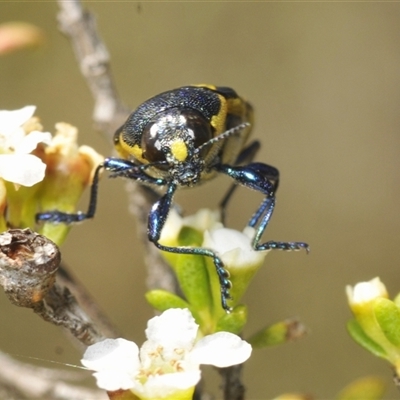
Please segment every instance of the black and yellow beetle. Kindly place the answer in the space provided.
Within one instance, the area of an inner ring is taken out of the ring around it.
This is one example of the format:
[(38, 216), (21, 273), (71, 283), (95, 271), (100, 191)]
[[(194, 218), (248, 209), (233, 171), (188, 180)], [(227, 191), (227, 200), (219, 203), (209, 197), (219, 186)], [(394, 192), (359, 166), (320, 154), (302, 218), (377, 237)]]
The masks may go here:
[(206, 248), (174, 247), (165, 246), (159, 243), (160, 236), (171, 207), (175, 191), (182, 187), (192, 187), (212, 178), (218, 173), (226, 174), (235, 181), (221, 203), (223, 210), (238, 183), (260, 192), (266, 196), (247, 224), (257, 230), (252, 243), (255, 250), (261, 251), (270, 249), (297, 250), (304, 248), (308, 251), (308, 244), (301, 242), (272, 242), (260, 243), (261, 237), (269, 222), (275, 205), (275, 195), (279, 180), (279, 170), (265, 163), (251, 162), (260, 146), (258, 140), (246, 145), (251, 129), (253, 113), (251, 105), (240, 97), (230, 88), (205, 85), (183, 87), (162, 93), (144, 102), (130, 115), (125, 123), (115, 134), (114, 143), (121, 158), (107, 158), (96, 170), (92, 185), (89, 208), (86, 213), (69, 214), (57, 211), (44, 212), (37, 215), (37, 220), (68, 223), (78, 222), (93, 217), (95, 213), (99, 172), (103, 169), (110, 171), (113, 177), (118, 176), (136, 180), (144, 184), (166, 187), (166, 191), (152, 207), (148, 220), (148, 238), (161, 250), (172, 252), (207, 256), (213, 259), (220, 282), (222, 307), (229, 312), (227, 302), (231, 285), (228, 274), (219, 256), (211, 250)]

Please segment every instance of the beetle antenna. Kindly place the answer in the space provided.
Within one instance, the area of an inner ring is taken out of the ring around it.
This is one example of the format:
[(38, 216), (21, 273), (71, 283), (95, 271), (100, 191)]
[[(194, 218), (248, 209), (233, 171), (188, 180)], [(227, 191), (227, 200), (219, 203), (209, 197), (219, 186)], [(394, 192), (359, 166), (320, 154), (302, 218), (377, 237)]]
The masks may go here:
[(246, 122), (245, 122), (234, 127), (209, 140), (201, 145), (195, 149), (195, 153), (197, 153), (201, 151), (204, 147), (211, 145), (219, 141), (223, 140), (227, 139), (226, 138), (241, 132), (243, 129), (250, 126), (250, 123)]

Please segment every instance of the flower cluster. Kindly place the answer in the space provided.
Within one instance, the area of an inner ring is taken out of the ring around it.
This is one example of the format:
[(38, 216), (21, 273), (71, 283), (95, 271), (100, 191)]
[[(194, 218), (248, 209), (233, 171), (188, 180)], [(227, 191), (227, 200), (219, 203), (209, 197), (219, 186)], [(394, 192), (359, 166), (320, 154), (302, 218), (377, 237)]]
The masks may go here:
[[(73, 212), (76, 204), (86, 186), (91, 182), (94, 169), (98, 164), (102, 162), (103, 158), (88, 146), (77, 147), (77, 129), (69, 124), (63, 123), (56, 124), (56, 132), (53, 138), (49, 132), (44, 132), (38, 118), (33, 116), (35, 111), (35, 106), (27, 106), (19, 110), (9, 111), (0, 111), (0, 232), (10, 227), (16, 228), (35, 227), (35, 214), (40, 211), (56, 209), (68, 212)], [(63, 241), (69, 228), (61, 225), (44, 224), (38, 228), (39, 232), (45, 235), (58, 244)]]
[(227, 332), (220, 332), (200, 338), (197, 324), (188, 309), (169, 309), (159, 316), (149, 320), (146, 332), (147, 341), (140, 348), (133, 342), (122, 339), (107, 339), (91, 346), (86, 350), (81, 363), (89, 369), (94, 371), (98, 386), (110, 392), (121, 390), (130, 390), (140, 399), (191, 399), (195, 385), (201, 380), (200, 364), (209, 364), (221, 368), (242, 363), (250, 357), (251, 351), (251, 346), (239, 337)]

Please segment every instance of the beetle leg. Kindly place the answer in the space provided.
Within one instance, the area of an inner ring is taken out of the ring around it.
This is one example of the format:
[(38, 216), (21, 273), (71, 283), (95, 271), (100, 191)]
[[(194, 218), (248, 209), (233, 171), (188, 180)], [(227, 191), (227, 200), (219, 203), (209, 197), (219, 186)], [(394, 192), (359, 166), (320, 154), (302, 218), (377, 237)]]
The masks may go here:
[[(235, 162), (235, 165), (242, 165), (240, 164), (251, 162), (260, 148), (260, 141), (254, 141), (241, 151)], [(224, 196), (219, 205), (221, 216), (221, 222), (224, 223), (226, 215), (226, 207), (237, 187), (237, 183), (233, 183)], [(279, 171), (275, 168), (271, 166), (271, 170), (270, 173), (269, 178), (276, 181), (276, 185), (275, 190), (276, 190), (278, 186), (279, 176)]]
[(248, 146), (243, 149), (238, 156), (235, 162), (235, 165), (240, 165), (244, 163), (248, 163), (252, 161), (260, 148), (260, 143), (258, 140), (254, 140), (256, 141), (251, 142)]
[(166, 185), (167, 182), (163, 179), (159, 178), (154, 178), (146, 174), (145, 170), (155, 165), (153, 164), (146, 164), (138, 165), (133, 162), (132, 161), (118, 158), (107, 158), (104, 163), (104, 167), (106, 170), (111, 172), (110, 177), (111, 178), (121, 177), (138, 181), (144, 183), (152, 185), (161, 186)]
[(224, 267), (222, 260), (211, 250), (203, 248), (195, 248), (179, 246), (175, 247), (165, 246), (159, 243), (160, 236), (171, 207), (174, 194), (177, 188), (176, 185), (171, 183), (168, 187), (166, 194), (159, 199), (153, 206), (149, 214), (148, 231), (148, 238), (155, 246), (161, 250), (174, 253), (183, 254), (200, 255), (210, 257), (212, 258), (214, 263), (219, 280), (221, 293), (221, 304), (224, 310), (228, 312), (230, 311), (227, 301), (231, 298), (229, 294), (229, 290), (231, 287), (231, 283), (229, 280), (229, 274)]
[(218, 171), (226, 174), (236, 181), (237, 183), (263, 193), (266, 196), (259, 207), (249, 220), (248, 225), (257, 229), (252, 244), (255, 250), (260, 251), (273, 249), (288, 250), (299, 250), (303, 248), (309, 251), (309, 245), (303, 242), (281, 242), (271, 241), (261, 244), (260, 243), (261, 238), (271, 218), (275, 205), (275, 194), (278, 184), (279, 173), (274, 167), (261, 163), (251, 163), (245, 166), (232, 166), (221, 164), (215, 167)]
[(256, 233), (253, 239), (253, 248), (258, 251), (269, 250), (275, 249), (288, 251), (293, 250), (299, 250), (303, 248), (309, 253), (309, 247), (307, 243), (301, 242), (287, 242), (269, 241), (262, 244), (259, 243), (264, 232), (269, 222), (273, 212), (275, 205), (275, 197), (273, 196), (271, 197), (266, 197), (263, 201), (260, 206), (249, 221), (248, 226), (255, 227), (257, 223), (261, 217), (261, 221), (259, 225), (256, 229)]
[(36, 222), (42, 222), (65, 223), (67, 224), (79, 222), (93, 218), (96, 211), (98, 192), (99, 179), (101, 170), (105, 169), (111, 172), (111, 177), (118, 177), (120, 176), (148, 183), (150, 184), (161, 185), (165, 184), (164, 180), (153, 178), (145, 174), (144, 170), (147, 166), (139, 166), (128, 160), (113, 158), (107, 158), (104, 162), (97, 167), (95, 171), (90, 191), (89, 205), (86, 212), (68, 213), (55, 210), (43, 212), (36, 214)]
[(99, 179), (99, 175), (101, 171), (105, 166), (104, 164), (100, 164), (96, 169), (94, 175), (90, 191), (90, 197), (88, 209), (86, 213), (82, 212), (72, 213), (68, 213), (55, 210), (49, 211), (44, 212), (36, 214), (36, 222), (42, 222), (65, 223), (67, 224), (72, 223), (79, 222), (84, 220), (93, 218), (96, 210)]

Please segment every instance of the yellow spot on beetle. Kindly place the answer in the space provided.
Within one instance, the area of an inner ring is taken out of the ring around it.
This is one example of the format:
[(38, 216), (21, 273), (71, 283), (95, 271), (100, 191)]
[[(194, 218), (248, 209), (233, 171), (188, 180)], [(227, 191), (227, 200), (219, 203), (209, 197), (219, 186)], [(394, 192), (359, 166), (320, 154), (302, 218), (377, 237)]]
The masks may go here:
[(220, 109), (218, 113), (218, 114), (212, 116), (210, 123), (215, 129), (215, 136), (216, 136), (223, 132), (225, 127), (227, 113), (228, 111), (228, 106), (227, 102), (224, 97), (218, 94), (218, 95), (220, 102)]
[[(123, 158), (129, 159), (129, 156), (131, 156), (140, 162), (144, 164), (148, 164), (148, 160), (144, 159), (143, 156), (143, 151), (141, 147), (140, 147), (136, 144), (132, 146), (131, 146), (125, 142), (120, 142), (120, 149), (118, 149), (118, 153), (122, 154), (126, 153), (126, 156)], [(121, 149), (123, 152), (125, 153), (121, 153)]]
[(171, 152), (174, 157), (179, 161), (183, 161), (187, 158), (188, 154), (188, 152), (186, 144), (182, 140), (178, 139), (174, 140), (171, 144)]

